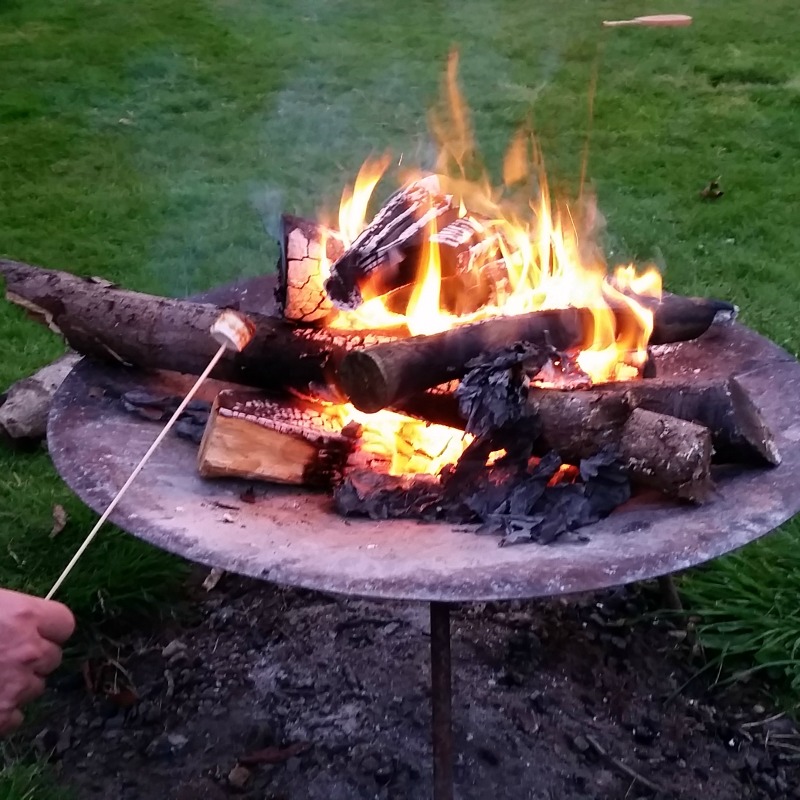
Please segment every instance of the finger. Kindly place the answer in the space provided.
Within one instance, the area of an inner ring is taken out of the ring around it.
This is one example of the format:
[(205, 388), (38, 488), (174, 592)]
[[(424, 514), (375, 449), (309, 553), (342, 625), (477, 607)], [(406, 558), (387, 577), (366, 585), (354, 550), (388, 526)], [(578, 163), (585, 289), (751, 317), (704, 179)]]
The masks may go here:
[(17, 693), (15, 699), (17, 705), (23, 705), (41, 696), (44, 692), (46, 687), (44, 679), (37, 675), (31, 674)]
[(37, 628), (41, 636), (57, 644), (61, 644), (70, 638), (75, 629), (75, 620), (71, 611), (63, 604), (51, 601), (43, 601), (37, 609)]
[(0, 711), (0, 737), (4, 737), (20, 727), (25, 717), (19, 709), (12, 709), (6, 712)]
[(45, 677), (58, 668), (62, 660), (62, 649), (51, 641), (41, 639), (41, 651), (35, 660), (31, 662), (31, 667), (36, 674), (40, 676)]

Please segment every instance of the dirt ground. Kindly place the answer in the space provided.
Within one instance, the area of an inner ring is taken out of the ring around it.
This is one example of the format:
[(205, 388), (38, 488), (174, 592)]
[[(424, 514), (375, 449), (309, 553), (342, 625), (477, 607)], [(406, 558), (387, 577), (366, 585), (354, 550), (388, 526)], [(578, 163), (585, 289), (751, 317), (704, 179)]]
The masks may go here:
[[(431, 797), (429, 618), (427, 606), (355, 601), (225, 577), (212, 592), (197, 589), (190, 622), (173, 623), (156, 632), (133, 631), (122, 641), (104, 643), (96, 661), (61, 676), (50, 706), (30, 735), (79, 797), (130, 800), (214, 800), (229, 797), (269, 800), (401, 800)], [(762, 704), (752, 688), (712, 692), (702, 677), (684, 685), (702, 664), (673, 623), (646, 615), (653, 594), (634, 588), (559, 601), (466, 605), (453, 610), (452, 637), (457, 799), (466, 800), (619, 800), (649, 797), (713, 800), (800, 797), (800, 735), (793, 723)]]

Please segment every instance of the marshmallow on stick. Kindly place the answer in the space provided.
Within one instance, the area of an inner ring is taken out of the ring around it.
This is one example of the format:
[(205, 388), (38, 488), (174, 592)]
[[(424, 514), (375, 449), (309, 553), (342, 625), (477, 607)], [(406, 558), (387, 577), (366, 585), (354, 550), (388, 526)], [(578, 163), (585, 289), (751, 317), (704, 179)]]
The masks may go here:
[(211, 335), (221, 346), (180, 404), (148, 450), (136, 466), (128, 479), (115, 496), (105, 511), (48, 593), (46, 599), (51, 599), (70, 573), (121, 499), (190, 402), (227, 350), (240, 352), (251, 342), (255, 328), (247, 318), (232, 310), (224, 310), (210, 328)]

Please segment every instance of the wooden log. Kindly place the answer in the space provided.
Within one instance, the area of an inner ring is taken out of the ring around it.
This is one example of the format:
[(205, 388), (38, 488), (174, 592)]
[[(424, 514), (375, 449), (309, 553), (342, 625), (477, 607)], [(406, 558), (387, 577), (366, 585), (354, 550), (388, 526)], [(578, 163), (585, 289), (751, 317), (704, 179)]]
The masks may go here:
[[(96, 359), (116, 362), (148, 369), (161, 369), (193, 374), (201, 373), (219, 348), (208, 332), (221, 310), (217, 306), (138, 293), (117, 288), (104, 281), (0, 259), (0, 273), (5, 277), (7, 298), (25, 309), (36, 319), (63, 336), (74, 350)], [(392, 334), (384, 331), (340, 331), (300, 328), (284, 319), (249, 312), (248, 317), (256, 328), (253, 340), (243, 352), (226, 354), (212, 374), (216, 378), (254, 387), (272, 390), (293, 387), (305, 392), (332, 390), (336, 367), (347, 350), (389, 340)]]
[(340, 480), (357, 443), (358, 431), (354, 429), (346, 430), (322, 405), (295, 398), (267, 398), (263, 394), (236, 390), (221, 392), (214, 402), (198, 453), (198, 470), (202, 477), (234, 477), (321, 488), (329, 488)]
[(325, 286), (330, 298), (340, 307), (354, 309), (366, 299), (381, 295), (413, 281), (417, 271), (423, 242), (433, 229), (439, 230), (457, 219), (458, 211), (452, 206), (452, 196), (444, 194), (441, 190), (437, 176), (432, 175), (401, 188), (387, 201), (372, 221), (335, 262)]
[(30, 376), (15, 383), (4, 393), (0, 407), (0, 436), (8, 440), (21, 443), (34, 443), (42, 440), (46, 434), (47, 420), (53, 396), (80, 357), (74, 353), (67, 353)]
[[(754, 400), (734, 376), (727, 380), (715, 381), (702, 380), (682, 381), (670, 377), (608, 384), (584, 390), (567, 392), (547, 389), (530, 389), (528, 399), (529, 410), (538, 416), (542, 424), (542, 448), (556, 450), (566, 460), (571, 461), (591, 455), (601, 446), (615, 444), (618, 432), (636, 408), (694, 423), (708, 429), (711, 436), (714, 463), (743, 463), (753, 465), (777, 465), (782, 461), (775, 440)], [(443, 400), (438, 400), (439, 418), (445, 417)]]
[(699, 504), (708, 500), (713, 490), (711, 475), (711, 435), (708, 429), (695, 423), (637, 408), (630, 415), (621, 430), (618, 451), (632, 478), (635, 482), (658, 490), (667, 495)]
[(276, 289), (276, 299), (284, 317), (291, 321), (303, 324), (322, 325), (336, 313), (332, 302), (325, 290), (324, 283), (327, 273), (323, 271), (323, 263), (330, 264), (341, 256), (344, 246), (337, 232), (313, 221), (285, 214), (281, 218), (281, 257), (278, 263), (278, 283)]
[[(520, 341), (541, 345), (549, 344), (561, 351), (577, 349), (593, 339), (594, 317), (589, 309), (569, 308), (534, 312), (511, 317), (496, 317), (429, 336), (418, 336), (379, 345), (352, 353), (343, 359), (338, 372), (339, 385), (357, 408), (370, 413), (395, 404), (404, 398), (463, 376), (470, 360)], [(655, 305), (653, 337), (658, 342), (688, 340), (705, 332), (723, 308), (730, 304), (693, 298), (683, 298), (673, 295), (666, 303)], [(634, 324), (630, 310), (622, 304), (614, 309), (618, 330)], [(686, 325), (681, 318), (685, 310), (687, 316)]]

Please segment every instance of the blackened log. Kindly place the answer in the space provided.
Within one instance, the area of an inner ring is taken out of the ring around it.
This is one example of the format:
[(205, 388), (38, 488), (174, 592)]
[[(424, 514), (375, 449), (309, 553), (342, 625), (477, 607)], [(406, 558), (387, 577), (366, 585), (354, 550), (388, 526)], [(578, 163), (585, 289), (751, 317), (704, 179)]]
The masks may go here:
[[(6, 298), (26, 309), (33, 317), (64, 337), (73, 349), (92, 358), (150, 369), (170, 370), (190, 374), (200, 374), (219, 348), (208, 332), (221, 310), (217, 306), (138, 293), (117, 288), (104, 281), (36, 267), (17, 262), (0, 260), (0, 272), (6, 279)], [(242, 353), (227, 353), (212, 374), (216, 378), (254, 387), (272, 390), (292, 387), (303, 391), (330, 390), (337, 365), (349, 348), (365, 346), (390, 339), (388, 332), (319, 330), (299, 328), (280, 318), (251, 313), (247, 316), (256, 327), (253, 340)]]
[[(418, 336), (353, 353), (343, 360), (339, 373), (340, 386), (357, 408), (370, 413), (397, 404), (402, 398), (463, 376), (467, 369), (467, 362), (520, 341), (542, 346), (549, 345), (561, 351), (576, 349), (593, 339), (594, 318), (588, 309), (569, 308), (534, 312), (512, 317), (496, 317), (477, 323), (463, 326), (430, 336)], [(720, 302), (671, 295), (668, 300), (655, 306), (653, 337), (658, 342), (681, 341), (698, 336), (707, 330), (720, 311)], [(634, 323), (633, 316), (626, 305), (614, 309), (619, 330)], [(685, 310), (688, 316), (685, 325), (681, 317)]]
[(353, 352), (343, 359), (338, 369), (338, 384), (355, 406), (365, 412), (374, 412), (396, 404), (403, 398), (461, 377), (466, 373), (468, 363), (480, 355), (502, 349), (519, 341), (564, 350), (577, 348), (593, 325), (592, 314), (586, 309), (570, 308), (537, 312), (513, 317), (499, 317), (428, 336), (418, 336)]
[(631, 476), (637, 483), (656, 489), (667, 495), (700, 504), (708, 500), (713, 489), (710, 471), (712, 447), (710, 431), (701, 425), (639, 408), (633, 410), (622, 429), (619, 441), (619, 453)]
[(432, 175), (403, 187), (388, 200), (371, 222), (331, 267), (331, 273), (325, 285), (328, 294), (337, 306), (352, 309), (358, 307), (364, 299), (381, 295), (413, 281), (418, 267), (423, 244), (433, 229), (439, 230), (457, 219), (458, 211), (452, 206), (452, 196), (444, 194), (440, 188), (438, 178)]
[(278, 263), (278, 283), (276, 289), (276, 299), (284, 317), (290, 321), (306, 324), (322, 325), (337, 312), (325, 290), (324, 282), (327, 275), (323, 270), (323, 263), (329, 265), (341, 256), (344, 246), (337, 232), (313, 221), (284, 214), (281, 218), (281, 256)]
[(711, 298), (689, 297), (664, 292), (658, 303), (639, 297), (634, 298), (639, 302), (652, 308), (654, 312), (654, 327), (649, 343), (652, 345), (665, 344), (696, 339), (706, 332), (715, 321), (732, 321), (738, 313), (737, 307), (730, 302)]

